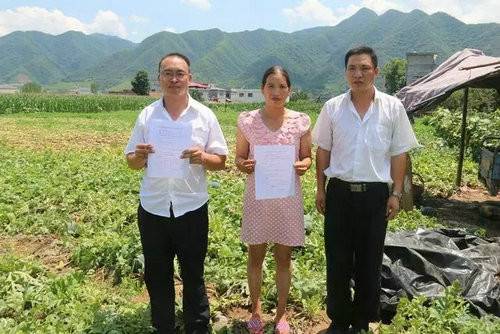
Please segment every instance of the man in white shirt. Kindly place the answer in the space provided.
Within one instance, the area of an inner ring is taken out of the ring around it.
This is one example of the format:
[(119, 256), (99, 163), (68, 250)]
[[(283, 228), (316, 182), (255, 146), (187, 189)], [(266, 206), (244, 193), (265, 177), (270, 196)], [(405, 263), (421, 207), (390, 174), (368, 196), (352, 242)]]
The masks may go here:
[[(178, 258), (183, 284), (183, 314), (186, 333), (209, 333), (209, 307), (204, 280), (204, 260), (206, 255), (208, 240), (208, 197), (205, 170), (224, 170), (228, 149), (217, 119), (211, 110), (189, 96), (188, 87), (192, 77), (189, 58), (179, 53), (169, 53), (160, 60), (158, 78), (163, 94), (161, 99), (144, 108), (138, 117), (132, 134), (125, 151), (128, 166), (133, 169), (147, 169), (141, 184), (138, 222), (145, 261), (145, 280), (150, 298), (152, 323), (158, 333), (174, 333), (175, 320), (174, 257)], [(147, 170), (148, 157), (156, 152), (151, 142), (153, 125), (163, 124), (166, 129), (178, 126), (189, 127), (191, 145), (184, 150), (178, 159), (190, 159), (183, 178), (149, 176)]]
[[(377, 58), (373, 50), (367, 46), (349, 50), (345, 57), (345, 76), (350, 87), (349, 91), (326, 102), (317, 120), (313, 133), (313, 140), (317, 147), (317, 184), (316, 205), (319, 212), (325, 215), (324, 235), (327, 266), (327, 313), (332, 321), (327, 333), (357, 333), (367, 329), (370, 322), (379, 321), (380, 285), (380, 274), (387, 221), (395, 217), (399, 210), (399, 202), (401, 198), (408, 151), (418, 145), (404, 108), (398, 99), (378, 91), (373, 84), (378, 73)], [(355, 284), (355, 296), (351, 298), (350, 281), (353, 277)], [(325, 191), (327, 176), (329, 181)]]

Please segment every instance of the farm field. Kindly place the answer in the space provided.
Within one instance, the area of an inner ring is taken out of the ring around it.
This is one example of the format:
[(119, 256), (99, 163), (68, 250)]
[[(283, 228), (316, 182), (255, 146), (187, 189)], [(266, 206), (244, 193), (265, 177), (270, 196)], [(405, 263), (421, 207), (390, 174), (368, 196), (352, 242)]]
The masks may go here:
[[(0, 333), (149, 333), (148, 298), (141, 277), (143, 262), (136, 220), (139, 184), (141, 173), (128, 169), (122, 154), (139, 110), (152, 99), (113, 97), (95, 97), (91, 99), (47, 97), (42, 105), (30, 98), (5, 100), (0, 96), (0, 247)], [(239, 235), (244, 177), (233, 165), (237, 114), (257, 105), (213, 105), (231, 150), (226, 171), (209, 173), (210, 215), (209, 249), (206, 261), (206, 276), (215, 333), (245, 333), (244, 326), (249, 299), (246, 284), (246, 247), (239, 240)], [(294, 251), (292, 288), (290, 296), (291, 322), (297, 333), (317, 333), (327, 325), (324, 311), (325, 285), (322, 218), (314, 208), (315, 179), (313, 167), (302, 179), (306, 220), (306, 246)], [(426, 119), (417, 119), (415, 127), (419, 141), (426, 147), (412, 154), (413, 168), (426, 178), (426, 196), (448, 197), (454, 192), (457, 150), (446, 145)], [(443, 328), (469, 328), (467, 333), (500, 333), (500, 320), (493, 318), (476, 319), (460, 303), (459, 290), (455, 287), (448, 290), (448, 308), (442, 311), (445, 317)], [(417, 209), (403, 213), (388, 225), (391, 230), (410, 230), (437, 227), (447, 223), (424, 215)], [(268, 314), (272, 315), (276, 294), (273, 282), (274, 263), (269, 255), (266, 260), (263, 290), (263, 305)], [(463, 183), (473, 188), (478, 187), (477, 164), (468, 156), (464, 164)], [(314, 122), (322, 105), (309, 102), (290, 103), (289, 108), (307, 112)], [(417, 312), (419, 305), (409, 303), (400, 312)], [(384, 332), (396, 333), (397, 324), (382, 327)], [(432, 333), (415, 329), (407, 333)]]

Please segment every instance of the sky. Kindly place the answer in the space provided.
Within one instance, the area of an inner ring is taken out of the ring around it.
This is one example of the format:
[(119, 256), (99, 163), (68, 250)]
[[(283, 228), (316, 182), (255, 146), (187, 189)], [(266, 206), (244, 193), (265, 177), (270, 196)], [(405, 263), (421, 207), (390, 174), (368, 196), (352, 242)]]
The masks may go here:
[(406, 1), (388, 0), (358, 0), (354, 1), (324, 0), (165, 0), (139, 1), (99, 1), (95, 0), (75, 1), (38, 0), (26, 1), (0, 0), (0, 37), (15, 31), (36, 30), (56, 35), (71, 30), (81, 31), (87, 34), (100, 33), (116, 36), (136, 42), (140, 42), (152, 34), (162, 31), (181, 33), (191, 30), (202, 30), (218, 28), (226, 32), (233, 32), (258, 29), (275, 30), (286, 32), (291, 32), (318, 26), (334, 26), (364, 7), (372, 9), (380, 15), (390, 9), (408, 12), (414, 9), (419, 9), (429, 14), (441, 11), (453, 16), (466, 23), (500, 23), (500, 0), (410, 0)]

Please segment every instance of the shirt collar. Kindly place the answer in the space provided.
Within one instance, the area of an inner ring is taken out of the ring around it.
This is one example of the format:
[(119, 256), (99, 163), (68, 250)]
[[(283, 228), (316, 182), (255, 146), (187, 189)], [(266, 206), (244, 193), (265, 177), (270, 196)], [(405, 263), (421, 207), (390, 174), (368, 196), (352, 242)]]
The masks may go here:
[[(182, 112), (179, 117), (179, 118), (183, 117), (186, 113), (191, 112), (196, 112), (198, 108), (194, 108), (193, 105), (194, 99), (188, 93), (188, 102), (187, 106)], [(169, 115), (164, 104), (164, 97), (162, 96), (159, 101), (162, 108), (167, 113), (168, 117), (170, 117), (170, 113)]]
[[(376, 102), (380, 101), (381, 97), (381, 92), (374, 86), (373, 85), (374, 91), (374, 102)], [(350, 100), (351, 100), (351, 89), (350, 89), (346, 92), (345, 97)]]
[(374, 100), (375, 102), (380, 101), (381, 97), (381, 92), (374, 86), (373, 85), (374, 89)]

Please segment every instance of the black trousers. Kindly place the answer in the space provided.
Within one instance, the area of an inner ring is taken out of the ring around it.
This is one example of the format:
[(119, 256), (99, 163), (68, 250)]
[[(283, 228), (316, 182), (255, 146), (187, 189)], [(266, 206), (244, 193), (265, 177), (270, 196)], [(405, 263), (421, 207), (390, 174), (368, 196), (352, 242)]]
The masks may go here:
[[(383, 249), (387, 225), (386, 214), (386, 207), (389, 194), (387, 183), (370, 183), (358, 184), (351, 188), (351, 184), (335, 178), (329, 181), (327, 188), (324, 232), (327, 269), (327, 313), (333, 323), (332, 328), (347, 330), (351, 324), (356, 329), (368, 329), (368, 322), (379, 321), (380, 287), (380, 274), (383, 255)], [(350, 279), (354, 279), (354, 299), (352, 299)]]
[(204, 203), (202, 207), (178, 217), (169, 218), (155, 215), (145, 211), (139, 204), (138, 213), (138, 222), (145, 263), (145, 282), (150, 298), (152, 322), (158, 333), (175, 333), (175, 301), (174, 278), (174, 258), (177, 254), (183, 286), (183, 316), (186, 333), (208, 333), (209, 313), (209, 305), (204, 280), (204, 260), (206, 255), (208, 242), (208, 205)]

